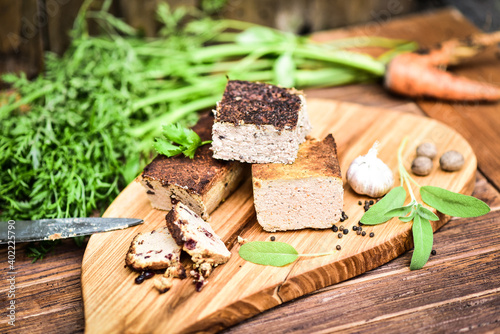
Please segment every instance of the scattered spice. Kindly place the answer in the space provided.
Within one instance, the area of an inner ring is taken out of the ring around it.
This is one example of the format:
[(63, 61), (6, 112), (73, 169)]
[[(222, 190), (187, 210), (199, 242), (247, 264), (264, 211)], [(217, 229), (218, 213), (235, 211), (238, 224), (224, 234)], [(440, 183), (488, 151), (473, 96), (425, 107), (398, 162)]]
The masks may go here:
[(271, 236), (270, 239), (271, 241), (275, 241), (276, 240), (275, 236)]
[(349, 230), (348, 229), (344, 229), (343, 232), (343, 234), (348, 234), (349, 232)]
[(375, 233), (374, 235), (374, 232), (370, 232), (369, 236), (372, 237), (374, 237)]
[(342, 224), (339, 228), (339, 230), (343, 231), (344, 230), (344, 226)]
[(463, 155), (456, 151), (452, 150), (444, 153), (439, 160), (441, 169), (444, 171), (449, 171), (451, 172), (460, 170), (463, 166), (465, 161)]
[(366, 232), (364, 231), (362, 231), (361, 235), (364, 236), (366, 236)]
[(362, 231), (358, 230), (356, 232), (357, 235), (361, 235), (362, 233)]
[(370, 200), (369, 203), (370, 206), (374, 204), (374, 201), (372, 200)]
[(429, 175), (432, 169), (433, 165), (432, 160), (428, 157), (423, 156), (419, 156), (414, 159), (411, 166), (411, 171), (416, 175), (421, 176), (425, 176)]
[(338, 232), (338, 227), (335, 225), (332, 226), (332, 231), (334, 232)]
[(430, 159), (433, 159), (437, 154), (437, 150), (436, 146), (433, 143), (427, 142), (419, 145), (416, 149), (416, 153), (418, 157), (423, 156), (421, 157), (426, 157)]
[(432, 255), (436, 255), (437, 254), (436, 250), (433, 249), (431, 252)]
[(338, 233), (338, 237), (339, 239), (343, 237), (342, 233)]
[(336, 248), (337, 250), (341, 250), (341, 246), (339, 245), (337, 245)]
[(358, 221), (358, 225), (361, 226), (365, 225), (362, 223), (360, 222), (362, 221)]
[(362, 200), (358, 201), (358, 205), (362, 206), (360, 205), (362, 205), (362, 201), (360, 201)]

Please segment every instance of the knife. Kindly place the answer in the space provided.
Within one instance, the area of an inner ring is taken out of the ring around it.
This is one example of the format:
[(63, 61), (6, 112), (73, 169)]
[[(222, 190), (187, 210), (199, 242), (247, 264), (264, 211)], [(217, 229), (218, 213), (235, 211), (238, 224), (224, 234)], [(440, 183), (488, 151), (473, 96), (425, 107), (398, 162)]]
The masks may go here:
[[(18, 221), (0, 222), (0, 244), (5, 244), (9, 241), (24, 242), (61, 239), (120, 229), (123, 229), (141, 224), (144, 220), (133, 218), (110, 218), (94, 217), (92, 218), (66, 218), (44, 219), (25, 221)], [(14, 225), (14, 228), (9, 227)]]

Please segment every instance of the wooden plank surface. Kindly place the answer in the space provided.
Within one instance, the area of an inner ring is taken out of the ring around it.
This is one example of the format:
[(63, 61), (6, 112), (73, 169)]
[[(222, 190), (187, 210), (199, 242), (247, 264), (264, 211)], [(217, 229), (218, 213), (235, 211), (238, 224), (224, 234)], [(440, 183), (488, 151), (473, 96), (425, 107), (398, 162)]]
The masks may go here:
[[(432, 257), (425, 269), (413, 273), (412, 279), (400, 280), (398, 284), (411, 284), (412, 295), (414, 299), (427, 299), (429, 292), (426, 287), (442, 280), (448, 280), (449, 289), (464, 286), (461, 296), (448, 299), (450, 303), (442, 304), (429, 303), (430, 307), (417, 312), (415, 318), (397, 313), (406, 307), (408, 300), (395, 295), (372, 307), (386, 309), (386, 316), (371, 322), (372, 326), (367, 332), (373, 333), (392, 328), (392, 332), (447, 332), (471, 332), (478, 333), (498, 331), (500, 297), (494, 293), (474, 297), (474, 294), (489, 290), (500, 285), (498, 274), (482, 278), (490, 282), (478, 290), (475, 285), (462, 281), (448, 279), (451, 275), (456, 279), (467, 274), (474, 280), (474, 273), (464, 273), (456, 269), (443, 275), (443, 270), (435, 270), (435, 265), (457, 258), (468, 259), (469, 263), (499, 268), (498, 262), (485, 263), (476, 251), (485, 241), (495, 252), (500, 252), (500, 237), (488, 233), (496, 230), (500, 221), (500, 194), (493, 184), (489, 182), (491, 170), (481, 168), (481, 157), (476, 150), (481, 170), (477, 174), (474, 195), (488, 203), (493, 208), (487, 220), (465, 219), (453, 219), (435, 234), (434, 247), (438, 253)], [(25, 243), (16, 246), (17, 286), (16, 298), (18, 302), (16, 327), (7, 326), (5, 308), (0, 309), (0, 333), (82, 333), (84, 328), (83, 307), (80, 278), (84, 248), (78, 247), (69, 239), (44, 260), (33, 264), (25, 255)], [(272, 329), (281, 332), (329, 332), (328, 328), (348, 323), (353, 325), (342, 332), (358, 332), (359, 322), (370, 322), (370, 318), (362, 311), (346, 314), (341, 313), (343, 305), (339, 306), (332, 304), (340, 293), (351, 293), (347, 304), (355, 304), (369, 298), (368, 289), (359, 285), (367, 281), (380, 282), (380, 293), (390, 293), (390, 288), (383, 284), (387, 277), (398, 277), (406, 272), (411, 256), (409, 252), (382, 266), (357, 277), (333, 286), (337, 291), (332, 293), (329, 287), (313, 294), (284, 304), (229, 329), (224, 333), (246, 333), (258, 329), (268, 332)], [(456, 11), (448, 10), (400, 19), (390, 19), (385, 23), (360, 30), (363, 35), (372, 33), (410, 38), (410, 34), (423, 43), (447, 39), (460, 33), (462, 22), (466, 28), (471, 26)], [(330, 98), (388, 108), (405, 112), (421, 113), (420, 108), (409, 99), (387, 94), (378, 84), (367, 84), (308, 91), (308, 97)], [(6, 298), (6, 270), (0, 270), (0, 298), (2, 307)], [(349, 28), (316, 36), (326, 38), (340, 38), (350, 33)], [(6, 264), (7, 251), (4, 246), (0, 250), (0, 259)], [(311, 321), (306, 310), (324, 315)], [(473, 147), (481, 146), (473, 138), (468, 140)], [(446, 29), (450, 25), (455, 25), (460, 22), (458, 29)], [(498, 68), (493, 68), (490, 73), (498, 75)], [(413, 326), (425, 322), (421, 330)], [(475, 68), (482, 68), (482, 64), (476, 64)], [(391, 301), (391, 309), (385, 306)], [(404, 28), (405, 34), (398, 34)], [(428, 33), (434, 30), (440, 34)], [(51, 269), (61, 267), (60, 271)], [(300, 316), (294, 317), (297, 312)]]
[[(118, 333), (125, 329), (135, 332), (160, 333), (214, 332), (275, 306), (321, 288), (343, 281), (384, 264), (409, 249), (412, 243), (411, 224), (403, 224), (396, 219), (382, 225), (364, 228), (368, 233), (375, 232), (374, 238), (357, 236), (352, 230), (364, 213), (358, 202), (369, 198), (354, 193), (345, 181), (345, 174), (351, 161), (358, 156), (366, 153), (375, 141), (379, 141), (379, 157), (396, 173), (398, 166), (396, 154), (400, 143), (407, 135), (410, 139), (402, 157), (408, 166), (415, 155), (415, 147), (422, 142), (435, 141), (438, 148), (438, 154), (453, 149), (463, 153), (466, 163), (462, 169), (455, 173), (442, 172), (436, 164), (428, 177), (415, 177), (419, 184), (437, 186), (471, 195), (475, 180), (476, 160), (471, 148), (463, 138), (450, 128), (429, 118), (350, 103), (308, 98), (307, 103), (309, 117), (313, 128), (311, 135), (316, 138), (323, 138), (331, 132), (335, 135), (344, 185), (344, 210), (350, 218), (341, 224), (352, 232), (341, 239), (330, 230), (306, 230), (269, 233), (264, 231), (255, 218), (250, 183), (246, 183), (211, 215), (210, 225), (231, 250), (232, 256), (228, 263), (217, 268), (209, 279), (209, 283), (200, 294), (196, 292), (190, 280), (179, 281), (169, 292), (161, 295), (154, 289), (152, 279), (138, 286), (133, 282), (137, 274), (124, 266), (124, 257), (134, 236), (139, 232), (149, 231), (165, 225), (164, 212), (152, 208), (142, 187), (136, 183), (129, 185), (109, 207), (103, 216), (143, 218), (144, 224), (133, 228), (94, 235), (88, 243), (82, 266), (82, 283), (87, 333), (102, 331)], [(313, 258), (301, 258), (292, 264), (284, 267), (259, 266), (242, 260), (237, 254), (239, 246), (231, 243), (238, 235), (251, 241), (269, 240), (271, 234), (276, 240), (292, 244), (300, 254), (331, 252), (338, 244), (343, 248), (331, 255)], [(441, 221), (432, 223), (434, 231), (446, 223), (449, 217), (441, 215)]]

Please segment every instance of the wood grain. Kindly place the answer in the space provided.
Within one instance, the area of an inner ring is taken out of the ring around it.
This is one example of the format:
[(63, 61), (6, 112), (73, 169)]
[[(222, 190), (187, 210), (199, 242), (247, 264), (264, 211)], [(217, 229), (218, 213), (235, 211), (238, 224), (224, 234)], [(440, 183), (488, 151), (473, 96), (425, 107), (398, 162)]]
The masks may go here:
[[(300, 259), (291, 265), (281, 268), (259, 266), (242, 260), (237, 254), (238, 246), (231, 247), (233, 255), (230, 261), (216, 270), (206, 288), (197, 294), (188, 279), (180, 282), (168, 293), (160, 295), (153, 289), (151, 280), (139, 286), (132, 283), (136, 274), (123, 266), (123, 259), (132, 238), (138, 231), (145, 231), (164, 225), (164, 212), (152, 209), (140, 185), (133, 183), (127, 187), (106, 212), (105, 216), (124, 216), (145, 218), (146, 224), (135, 228), (91, 236), (82, 264), (82, 285), (85, 308), (86, 331), (90, 333), (101, 331), (119, 332), (125, 329), (137, 332), (181, 332), (216, 331), (284, 302), (329, 285), (340, 282), (374, 268), (393, 259), (411, 247), (410, 225), (393, 221), (377, 227), (365, 227), (368, 232), (375, 231), (375, 238), (357, 236), (353, 233), (341, 239), (329, 230), (318, 231), (310, 230), (273, 233), (277, 240), (290, 243), (301, 253), (328, 252), (339, 243), (343, 250), (331, 256)], [(375, 140), (380, 142), (380, 157), (395, 171), (397, 167), (396, 150), (403, 137), (408, 134), (412, 138), (404, 156), (405, 162), (413, 159), (415, 146), (426, 139), (437, 142), (439, 151), (456, 148), (466, 156), (466, 166), (458, 173), (445, 173), (435, 168), (431, 176), (417, 179), (422, 184), (431, 184), (470, 194), (474, 185), (476, 162), (471, 148), (463, 138), (444, 125), (427, 118), (346, 103), (309, 99), (308, 104), (314, 136), (321, 138), (332, 132), (337, 139), (341, 168), (345, 172), (349, 164), (355, 157), (368, 151)], [(225, 242), (233, 240), (238, 234), (249, 240), (267, 240), (271, 234), (264, 232), (255, 220), (250, 186), (247, 182), (212, 215), (211, 225)], [(356, 194), (345, 184), (344, 209), (351, 219), (343, 223), (347, 229), (356, 224), (363, 212), (357, 201), (367, 199)], [(449, 217), (441, 216), (442, 220), (434, 224), (434, 230), (443, 225)]]

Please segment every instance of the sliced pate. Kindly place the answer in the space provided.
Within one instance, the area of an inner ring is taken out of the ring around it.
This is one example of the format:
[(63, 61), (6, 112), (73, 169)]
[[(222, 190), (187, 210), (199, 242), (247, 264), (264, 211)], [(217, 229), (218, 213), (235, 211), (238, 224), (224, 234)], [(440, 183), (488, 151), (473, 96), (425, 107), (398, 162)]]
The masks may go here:
[(336, 146), (333, 135), (329, 135), (321, 141), (313, 139), (309, 139), (300, 146), (297, 158), (293, 164), (252, 164), (252, 173), (254, 202), (257, 214), (257, 220), (264, 230), (270, 232), (302, 229), (306, 228), (321, 229), (328, 228), (340, 221), (343, 204), (343, 186), (337, 154)]
[(250, 163), (292, 163), (296, 158), (299, 146), (305, 139), (311, 128), (308, 117), (305, 100), (303, 93), (294, 89), (283, 88), (264, 83), (230, 80), (227, 85), (221, 101), (217, 105), (216, 110), (214, 110), (215, 120), (212, 131), (212, 148), (215, 159), (234, 160)]

